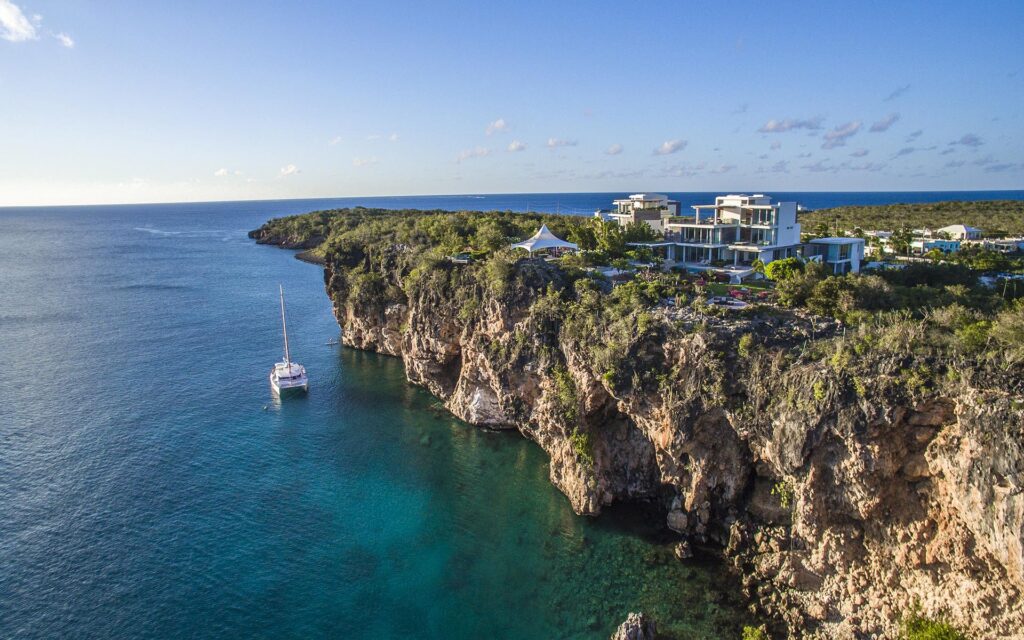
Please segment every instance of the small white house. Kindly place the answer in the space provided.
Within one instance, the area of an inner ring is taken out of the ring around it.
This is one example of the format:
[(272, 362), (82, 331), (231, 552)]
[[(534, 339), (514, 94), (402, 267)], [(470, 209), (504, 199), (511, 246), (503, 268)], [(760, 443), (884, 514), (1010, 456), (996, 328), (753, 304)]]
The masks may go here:
[(961, 224), (956, 224), (943, 227), (934, 231), (937, 233), (944, 233), (954, 240), (976, 240), (981, 238), (983, 234), (983, 230), (981, 229)]
[(804, 257), (809, 258), (818, 257), (825, 264), (828, 271), (834, 274), (859, 273), (864, 258), (865, 242), (863, 238), (845, 237), (829, 237), (815, 239), (804, 245)]

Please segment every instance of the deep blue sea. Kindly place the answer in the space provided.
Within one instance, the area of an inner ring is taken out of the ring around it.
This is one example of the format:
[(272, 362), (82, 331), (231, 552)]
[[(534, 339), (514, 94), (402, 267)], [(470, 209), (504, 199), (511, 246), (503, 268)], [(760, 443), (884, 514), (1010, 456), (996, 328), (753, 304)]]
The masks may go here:
[[(674, 560), (656, 519), (637, 508), (618, 508), (597, 519), (577, 517), (547, 479), (546, 458), (538, 448), (515, 434), (477, 430), (446, 415), (426, 392), (406, 384), (400, 361), (325, 344), (338, 336), (318, 267), (294, 260), (291, 252), (253, 244), (245, 234), (270, 217), (347, 205), (430, 208), (541, 210), (586, 213), (607, 204), (612, 193), (527, 196), (441, 197), (0, 209), (0, 638), (606, 638), (631, 609), (652, 612), (666, 631), (678, 638), (735, 638), (748, 618), (735, 581), (712, 558), (685, 565)], [(293, 355), (311, 372), (309, 396), (276, 404), (266, 374), (281, 352), (276, 291), (279, 282), (286, 288)], [(923, 194), (799, 195), (805, 206), (912, 199)], [(1024, 191), (976, 196), (1024, 198)], [(706, 200), (712, 194), (688, 194), (683, 201)]]

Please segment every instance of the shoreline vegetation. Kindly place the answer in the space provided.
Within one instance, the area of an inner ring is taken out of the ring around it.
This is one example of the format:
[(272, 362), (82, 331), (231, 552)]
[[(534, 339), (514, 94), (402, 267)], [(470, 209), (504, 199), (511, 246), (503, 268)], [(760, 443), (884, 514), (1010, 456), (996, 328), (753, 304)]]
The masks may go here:
[(986, 237), (1015, 236), (1024, 236), (1024, 200), (992, 200), (988, 201), (952, 201), (928, 203), (902, 203), (887, 205), (847, 206), (814, 210), (802, 213), (799, 220), (805, 232), (821, 228), (829, 233), (846, 230), (860, 229), (864, 231), (900, 228), (940, 228), (948, 225), (963, 224), (984, 229)]
[[(1024, 626), (1024, 317), (1024, 293), (982, 285), (988, 260), (923, 262), (892, 270), (837, 276), (795, 259), (769, 264), (767, 285), (736, 288), (708, 277), (644, 267), (657, 259), (629, 243), (657, 238), (646, 225), (620, 226), (591, 218), (504, 212), (397, 211), (355, 208), (274, 219), (249, 235), (259, 242), (303, 250), (305, 260), (320, 263), (346, 345), (402, 357), (409, 381), (427, 387), (456, 415), (472, 424), (517, 430), (540, 445), (551, 458), (550, 476), (578, 513), (595, 515), (612, 502), (640, 500), (660, 505), (685, 557), (690, 544), (719, 548), (772, 637), (1006, 637)], [(918, 224), (910, 213), (938, 205), (896, 205), (889, 207), (851, 207), (801, 214), (801, 224), (836, 223), (864, 228), (898, 211), (906, 224)], [(582, 250), (549, 261), (507, 249), (535, 232), (541, 223)], [(978, 225), (1015, 234), (1024, 203), (962, 203), (998, 222)], [(745, 300), (743, 309), (722, 308), (712, 298), (723, 293)], [(999, 267), (1022, 269), (1024, 263), (1004, 256)], [(609, 279), (608, 267), (627, 274)]]

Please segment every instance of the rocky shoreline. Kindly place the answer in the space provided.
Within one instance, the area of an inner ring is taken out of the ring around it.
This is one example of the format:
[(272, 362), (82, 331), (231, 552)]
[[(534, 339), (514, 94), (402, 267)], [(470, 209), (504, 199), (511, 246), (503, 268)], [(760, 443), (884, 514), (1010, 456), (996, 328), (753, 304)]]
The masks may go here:
[[(637, 336), (628, 352), (650, 370), (667, 372), (662, 378), (613, 377), (597, 368), (591, 348), (544, 319), (537, 303), (559, 276), (540, 263), (521, 261), (519, 279), (535, 285), (512, 295), (479, 294), (478, 308), (471, 316), (450, 297), (425, 288), (400, 299), (352, 301), (343, 263), (326, 260), (325, 285), (347, 346), (402, 357), (409, 381), (429, 389), (456, 416), (474, 425), (516, 429), (542, 447), (550, 458), (550, 478), (580, 514), (595, 515), (616, 500), (654, 500), (665, 506), (668, 526), (685, 542), (719, 547), (758, 611), (774, 622), (775, 636), (834, 638), (897, 637), (899, 620), (913, 610), (953, 623), (977, 638), (1020, 637), (1024, 622), (1024, 411), (1019, 380), (998, 380), (951, 368), (937, 385), (908, 391), (906, 372), (925, 365), (895, 347), (842, 356), (814, 352), (816, 341), (842, 331), (837, 322), (791, 313), (719, 318), (691, 309), (655, 309), (652, 320), (665, 328), (660, 333)], [(749, 334), (754, 348), (737, 348)]]

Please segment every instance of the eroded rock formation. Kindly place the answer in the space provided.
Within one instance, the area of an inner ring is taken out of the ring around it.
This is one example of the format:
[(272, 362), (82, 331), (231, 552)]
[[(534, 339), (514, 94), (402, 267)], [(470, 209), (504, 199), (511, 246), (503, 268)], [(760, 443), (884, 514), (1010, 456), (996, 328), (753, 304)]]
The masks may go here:
[[(822, 337), (834, 337), (842, 329), (834, 322), (787, 313), (737, 319), (701, 316), (697, 310), (654, 310), (665, 331), (641, 336), (627, 346), (631, 359), (648, 374), (599, 371), (589, 343), (543, 321), (529, 298), (543, 293), (545, 280), (531, 290), (503, 296), (483, 294), (474, 314), (466, 314), (450, 297), (425, 287), (398, 302), (350, 302), (342, 266), (328, 264), (325, 277), (346, 345), (403, 358), (409, 381), (427, 388), (457, 416), (474, 425), (516, 429), (542, 447), (550, 457), (550, 478), (580, 514), (596, 514), (616, 500), (651, 499), (665, 505), (668, 526), (693, 544), (721, 547), (755, 604), (792, 637), (895, 637), (899, 619), (918, 603), (924, 614), (943, 617), (980, 638), (1020, 637), (1024, 624), (1024, 407), (1020, 383), (982, 383), (951, 367), (939, 385), (906, 391), (905, 379), (915, 363), (889, 350), (808, 354)], [(755, 337), (745, 350), (736, 348), (744, 335)]]

